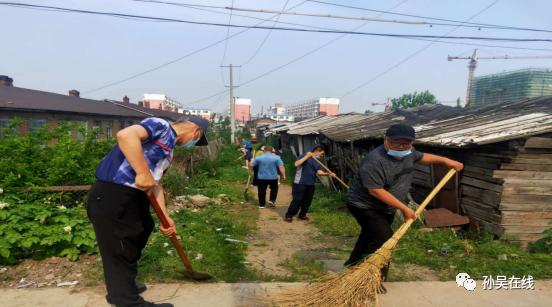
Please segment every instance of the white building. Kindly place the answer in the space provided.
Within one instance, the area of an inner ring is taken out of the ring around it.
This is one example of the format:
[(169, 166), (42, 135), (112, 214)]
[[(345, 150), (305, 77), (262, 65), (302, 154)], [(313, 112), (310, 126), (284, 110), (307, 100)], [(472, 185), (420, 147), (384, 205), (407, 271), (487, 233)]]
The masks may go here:
[(299, 103), (287, 106), (287, 113), (293, 116), (297, 119), (303, 119), (316, 117), (322, 115), (337, 115), (339, 112), (339, 106), (340, 102), (339, 98), (326, 98), (322, 97), (309, 100)]
[(278, 122), (293, 122), (294, 120), (294, 116), (286, 113), (286, 108), (281, 104), (274, 104), (276, 105), (270, 107), (268, 117)]

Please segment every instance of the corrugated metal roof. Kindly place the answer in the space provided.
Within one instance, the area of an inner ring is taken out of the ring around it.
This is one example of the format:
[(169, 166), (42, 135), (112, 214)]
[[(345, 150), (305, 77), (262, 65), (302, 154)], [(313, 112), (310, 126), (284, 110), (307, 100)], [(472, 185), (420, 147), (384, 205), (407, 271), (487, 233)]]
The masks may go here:
[(393, 123), (404, 123), (412, 125), (416, 129), (418, 139), (415, 143), (440, 146), (463, 147), (478, 144), (487, 144), (526, 136), (552, 132), (552, 96), (542, 97), (515, 102), (489, 105), (467, 109), (436, 105), (428, 105), (410, 109), (368, 114), (344, 114), (340, 116), (323, 117), (297, 123), (288, 126), (280, 130), (292, 134), (304, 135), (321, 133), (330, 139), (339, 142), (346, 142), (382, 138), (386, 129)]

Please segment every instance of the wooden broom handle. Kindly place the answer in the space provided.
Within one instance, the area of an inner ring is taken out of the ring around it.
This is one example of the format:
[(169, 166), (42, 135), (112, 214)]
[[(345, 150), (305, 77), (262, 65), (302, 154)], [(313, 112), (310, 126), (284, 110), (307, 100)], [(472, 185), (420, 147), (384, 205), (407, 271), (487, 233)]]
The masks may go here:
[(452, 169), (451, 168), (448, 172), (441, 180), (438, 184), (424, 200), (420, 206), (417, 209), (415, 213), (418, 215), (422, 212), (429, 203), (435, 196), (444, 186), (456, 173), (456, 170)]
[[(179, 242), (175, 233), (170, 238), (182, 262), (186, 268), (188, 272), (192, 273), (194, 272), (190, 261), (182, 247)], [(167, 218), (156, 199), (151, 193), (146, 193), (151, 205), (156, 213), (161, 223), (164, 228), (169, 228), (170, 226), (169, 222)]]
[[(327, 172), (332, 173), (333, 173), (329, 168), (320, 161), (317, 159), (313, 157), (312, 159), (313, 159), (327, 171)], [(342, 185), (348, 189), (350, 189), (350, 187), (342, 180), (338, 177), (337, 176), (333, 177), (336, 178)]]

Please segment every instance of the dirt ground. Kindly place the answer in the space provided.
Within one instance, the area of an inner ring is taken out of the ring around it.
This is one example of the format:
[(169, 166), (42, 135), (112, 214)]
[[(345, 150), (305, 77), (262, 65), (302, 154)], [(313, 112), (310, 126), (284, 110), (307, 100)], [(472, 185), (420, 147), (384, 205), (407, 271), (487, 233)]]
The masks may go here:
[(95, 265), (99, 258), (97, 255), (81, 255), (79, 259), (74, 262), (62, 257), (52, 257), (42, 260), (33, 260), (27, 259), (14, 266), (8, 266), (0, 267), (0, 287), (6, 287), (15, 288), (19, 286), (26, 288), (39, 288), (51, 286), (55, 287), (59, 284), (66, 282), (79, 282), (75, 285), (81, 287), (86, 277), (86, 272), (89, 272), (91, 267)]
[[(457, 286), (454, 281), (446, 282), (391, 282), (386, 284), (388, 294), (378, 296), (380, 307), (399, 307), (408, 306), (439, 307), (443, 306), (452, 307), (477, 307), (481, 306), (500, 307), (545, 307), (552, 306), (552, 280), (537, 280), (535, 284), (535, 290), (483, 290), (478, 288), (474, 291), (469, 291)], [(213, 307), (253, 306), (274, 306), (268, 302), (273, 295), (286, 288), (304, 287), (305, 283), (237, 283), (233, 284), (223, 283), (198, 284), (193, 283), (181, 283), (177, 284), (150, 284), (148, 290), (144, 294), (145, 299), (156, 302), (170, 302), (179, 307), (190, 306)], [(66, 306), (77, 307), (108, 307), (104, 299), (105, 291), (100, 287), (88, 287), (78, 291), (62, 288), (28, 289), (0, 289), (0, 295), (3, 307)]]
[[(257, 271), (264, 274), (285, 276), (292, 274), (289, 270), (280, 265), (283, 261), (290, 258), (297, 252), (317, 249), (323, 247), (316, 238), (320, 234), (312, 223), (296, 219), (292, 223), (288, 223), (282, 220), (291, 200), (291, 189), (290, 185), (280, 184), (275, 208), (270, 208), (260, 209), (259, 218), (257, 222), (257, 231), (253, 234), (249, 236), (248, 254), (247, 259)], [(251, 190), (256, 195), (257, 190), (254, 186)]]

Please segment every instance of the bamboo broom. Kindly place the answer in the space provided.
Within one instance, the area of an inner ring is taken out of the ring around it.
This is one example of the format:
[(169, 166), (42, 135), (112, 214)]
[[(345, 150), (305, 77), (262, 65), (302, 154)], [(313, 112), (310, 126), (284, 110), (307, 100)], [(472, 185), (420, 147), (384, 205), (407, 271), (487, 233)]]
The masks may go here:
[[(275, 301), (278, 306), (325, 306), (329, 307), (342, 306), (348, 306), (352, 307), (363, 306), (377, 306), (377, 290), (381, 282), (381, 270), (391, 259), (392, 251), (400, 240), (415, 220), (409, 219), (395, 232), (391, 238), (387, 241), (375, 252), (360, 264), (345, 271), (338, 275), (333, 275), (313, 283), (302, 289), (295, 289), (277, 294)], [(452, 168), (426, 198), (416, 211), (417, 215), (421, 213), (428, 204), (449, 180), (455, 175), (456, 171)]]

